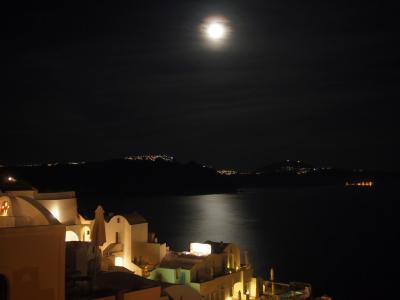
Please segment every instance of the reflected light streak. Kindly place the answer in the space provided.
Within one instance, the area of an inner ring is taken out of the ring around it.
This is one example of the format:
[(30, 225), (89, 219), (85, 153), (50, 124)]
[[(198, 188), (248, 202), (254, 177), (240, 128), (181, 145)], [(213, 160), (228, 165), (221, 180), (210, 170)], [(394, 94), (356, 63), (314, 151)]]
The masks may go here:
[(53, 217), (59, 221), (61, 220), (59, 220), (60, 218), (60, 212), (58, 208), (59, 207), (53, 207), (50, 211), (53, 216)]

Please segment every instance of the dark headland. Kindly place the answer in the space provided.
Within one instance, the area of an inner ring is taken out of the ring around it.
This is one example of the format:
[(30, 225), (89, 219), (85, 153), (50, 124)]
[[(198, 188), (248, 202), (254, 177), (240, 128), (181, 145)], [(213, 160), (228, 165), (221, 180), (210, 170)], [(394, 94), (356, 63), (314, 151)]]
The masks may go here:
[[(210, 166), (195, 162), (182, 163), (173, 159), (157, 158), (152, 160), (148, 159), (132, 159), (128, 158), (90, 162), (49, 163), (15, 166), (1, 166), (0, 171), (1, 185), (10, 187), (33, 186), (42, 191), (74, 190), (81, 194), (118, 194), (131, 196), (136, 195), (185, 195), (223, 193), (235, 193), (247, 188), (334, 186), (342, 186), (356, 182), (372, 182), (375, 186), (396, 184), (400, 178), (399, 173), (373, 171), (354, 169), (342, 169), (331, 167), (320, 167), (299, 161), (288, 160), (271, 164), (249, 172), (244, 172), (232, 170), (218, 170)], [(7, 180), (9, 176), (18, 179), (14, 182)]]

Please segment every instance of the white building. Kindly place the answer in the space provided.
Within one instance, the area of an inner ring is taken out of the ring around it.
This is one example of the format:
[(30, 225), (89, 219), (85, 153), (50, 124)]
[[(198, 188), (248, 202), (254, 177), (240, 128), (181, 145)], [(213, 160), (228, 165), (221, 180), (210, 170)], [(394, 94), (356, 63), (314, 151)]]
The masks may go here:
[[(35, 189), (30, 190), (16, 191), (6, 191), (0, 199), (0, 208), (3, 207), (1, 214), (4, 218), (0, 218), (0, 227), (42, 225), (47, 225), (53, 223), (52, 222), (65, 225), (66, 230), (65, 235), (65, 241), (79, 241), (90, 242), (91, 230), (94, 220), (88, 220), (79, 215), (77, 205), (77, 200), (75, 192), (45, 193), (40, 193)], [(167, 252), (167, 244), (158, 242), (154, 234), (149, 234), (148, 229), (148, 222), (136, 212), (126, 216), (120, 215), (116, 215), (105, 222), (106, 234), (106, 242), (101, 248), (104, 260), (103, 265), (104, 269), (116, 265), (126, 268), (138, 275), (142, 276), (153, 269), (155, 265), (159, 264)]]
[(158, 243), (157, 239), (154, 234), (149, 234), (148, 229), (148, 222), (142, 216), (137, 213), (133, 213), (125, 216), (121, 215), (114, 215), (106, 224), (106, 242), (101, 248), (103, 251), (103, 257), (108, 260), (111, 265), (122, 266), (142, 276), (147, 275), (147, 272), (152, 270), (155, 266), (159, 264), (166, 254), (168, 249), (166, 243)]
[(8, 300), (30, 299), (59, 300), (64, 300), (65, 270), (65, 226), (52, 216), (50, 212), (39, 203), (23, 193), (18, 196), (14, 194), (4, 194), (0, 192), (0, 278), (1, 296)]
[(258, 294), (256, 282), (256, 278), (252, 277), (252, 268), (246, 257), (245, 263), (241, 264), (241, 257), (240, 250), (234, 243), (228, 243), (207, 241), (204, 243), (191, 243), (190, 251), (180, 252), (169, 252), (156, 269), (151, 272), (150, 279), (157, 280), (173, 284), (180, 284), (188, 286), (197, 291), (204, 299), (211, 300), (242, 299), (255, 299)]

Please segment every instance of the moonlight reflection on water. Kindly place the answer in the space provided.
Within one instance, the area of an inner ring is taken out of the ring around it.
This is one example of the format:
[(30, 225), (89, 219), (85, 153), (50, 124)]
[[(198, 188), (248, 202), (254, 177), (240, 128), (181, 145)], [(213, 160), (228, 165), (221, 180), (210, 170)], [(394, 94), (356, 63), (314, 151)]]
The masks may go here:
[[(326, 293), (338, 299), (368, 297), (380, 291), (369, 290), (364, 296), (358, 287), (367, 281), (371, 274), (385, 274), (386, 268), (393, 265), (394, 249), (386, 245), (395, 245), (399, 230), (395, 222), (396, 202), (395, 191), (379, 189), (358, 190), (330, 187), (324, 188), (274, 189), (253, 191), (237, 194), (223, 194), (213, 195), (135, 198), (124, 198), (119, 201), (110, 201), (104, 207), (109, 211), (139, 211), (149, 222), (150, 230), (156, 233), (160, 241), (164, 241), (174, 250), (181, 251), (189, 249), (190, 242), (203, 242), (207, 240), (230, 242), (236, 243), (243, 251), (247, 250), (255, 272), (259, 276), (267, 277), (267, 270), (271, 267), (275, 268), (277, 281), (303, 281), (311, 283), (316, 294)], [(338, 278), (344, 282), (352, 282), (351, 288), (347, 285), (337, 285)], [(384, 276), (381, 280), (390, 281), (392, 277)]]

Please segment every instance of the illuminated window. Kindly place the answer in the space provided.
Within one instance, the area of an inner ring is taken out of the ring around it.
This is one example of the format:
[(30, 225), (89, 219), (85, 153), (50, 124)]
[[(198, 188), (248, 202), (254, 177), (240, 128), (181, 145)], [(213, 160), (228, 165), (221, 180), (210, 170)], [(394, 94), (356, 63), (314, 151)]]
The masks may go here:
[(8, 213), (8, 212), (10, 205), (8, 201), (4, 201), (1, 206), (0, 209), (0, 215), (6, 216)]
[(115, 257), (115, 266), (123, 266), (123, 258), (121, 257)]

